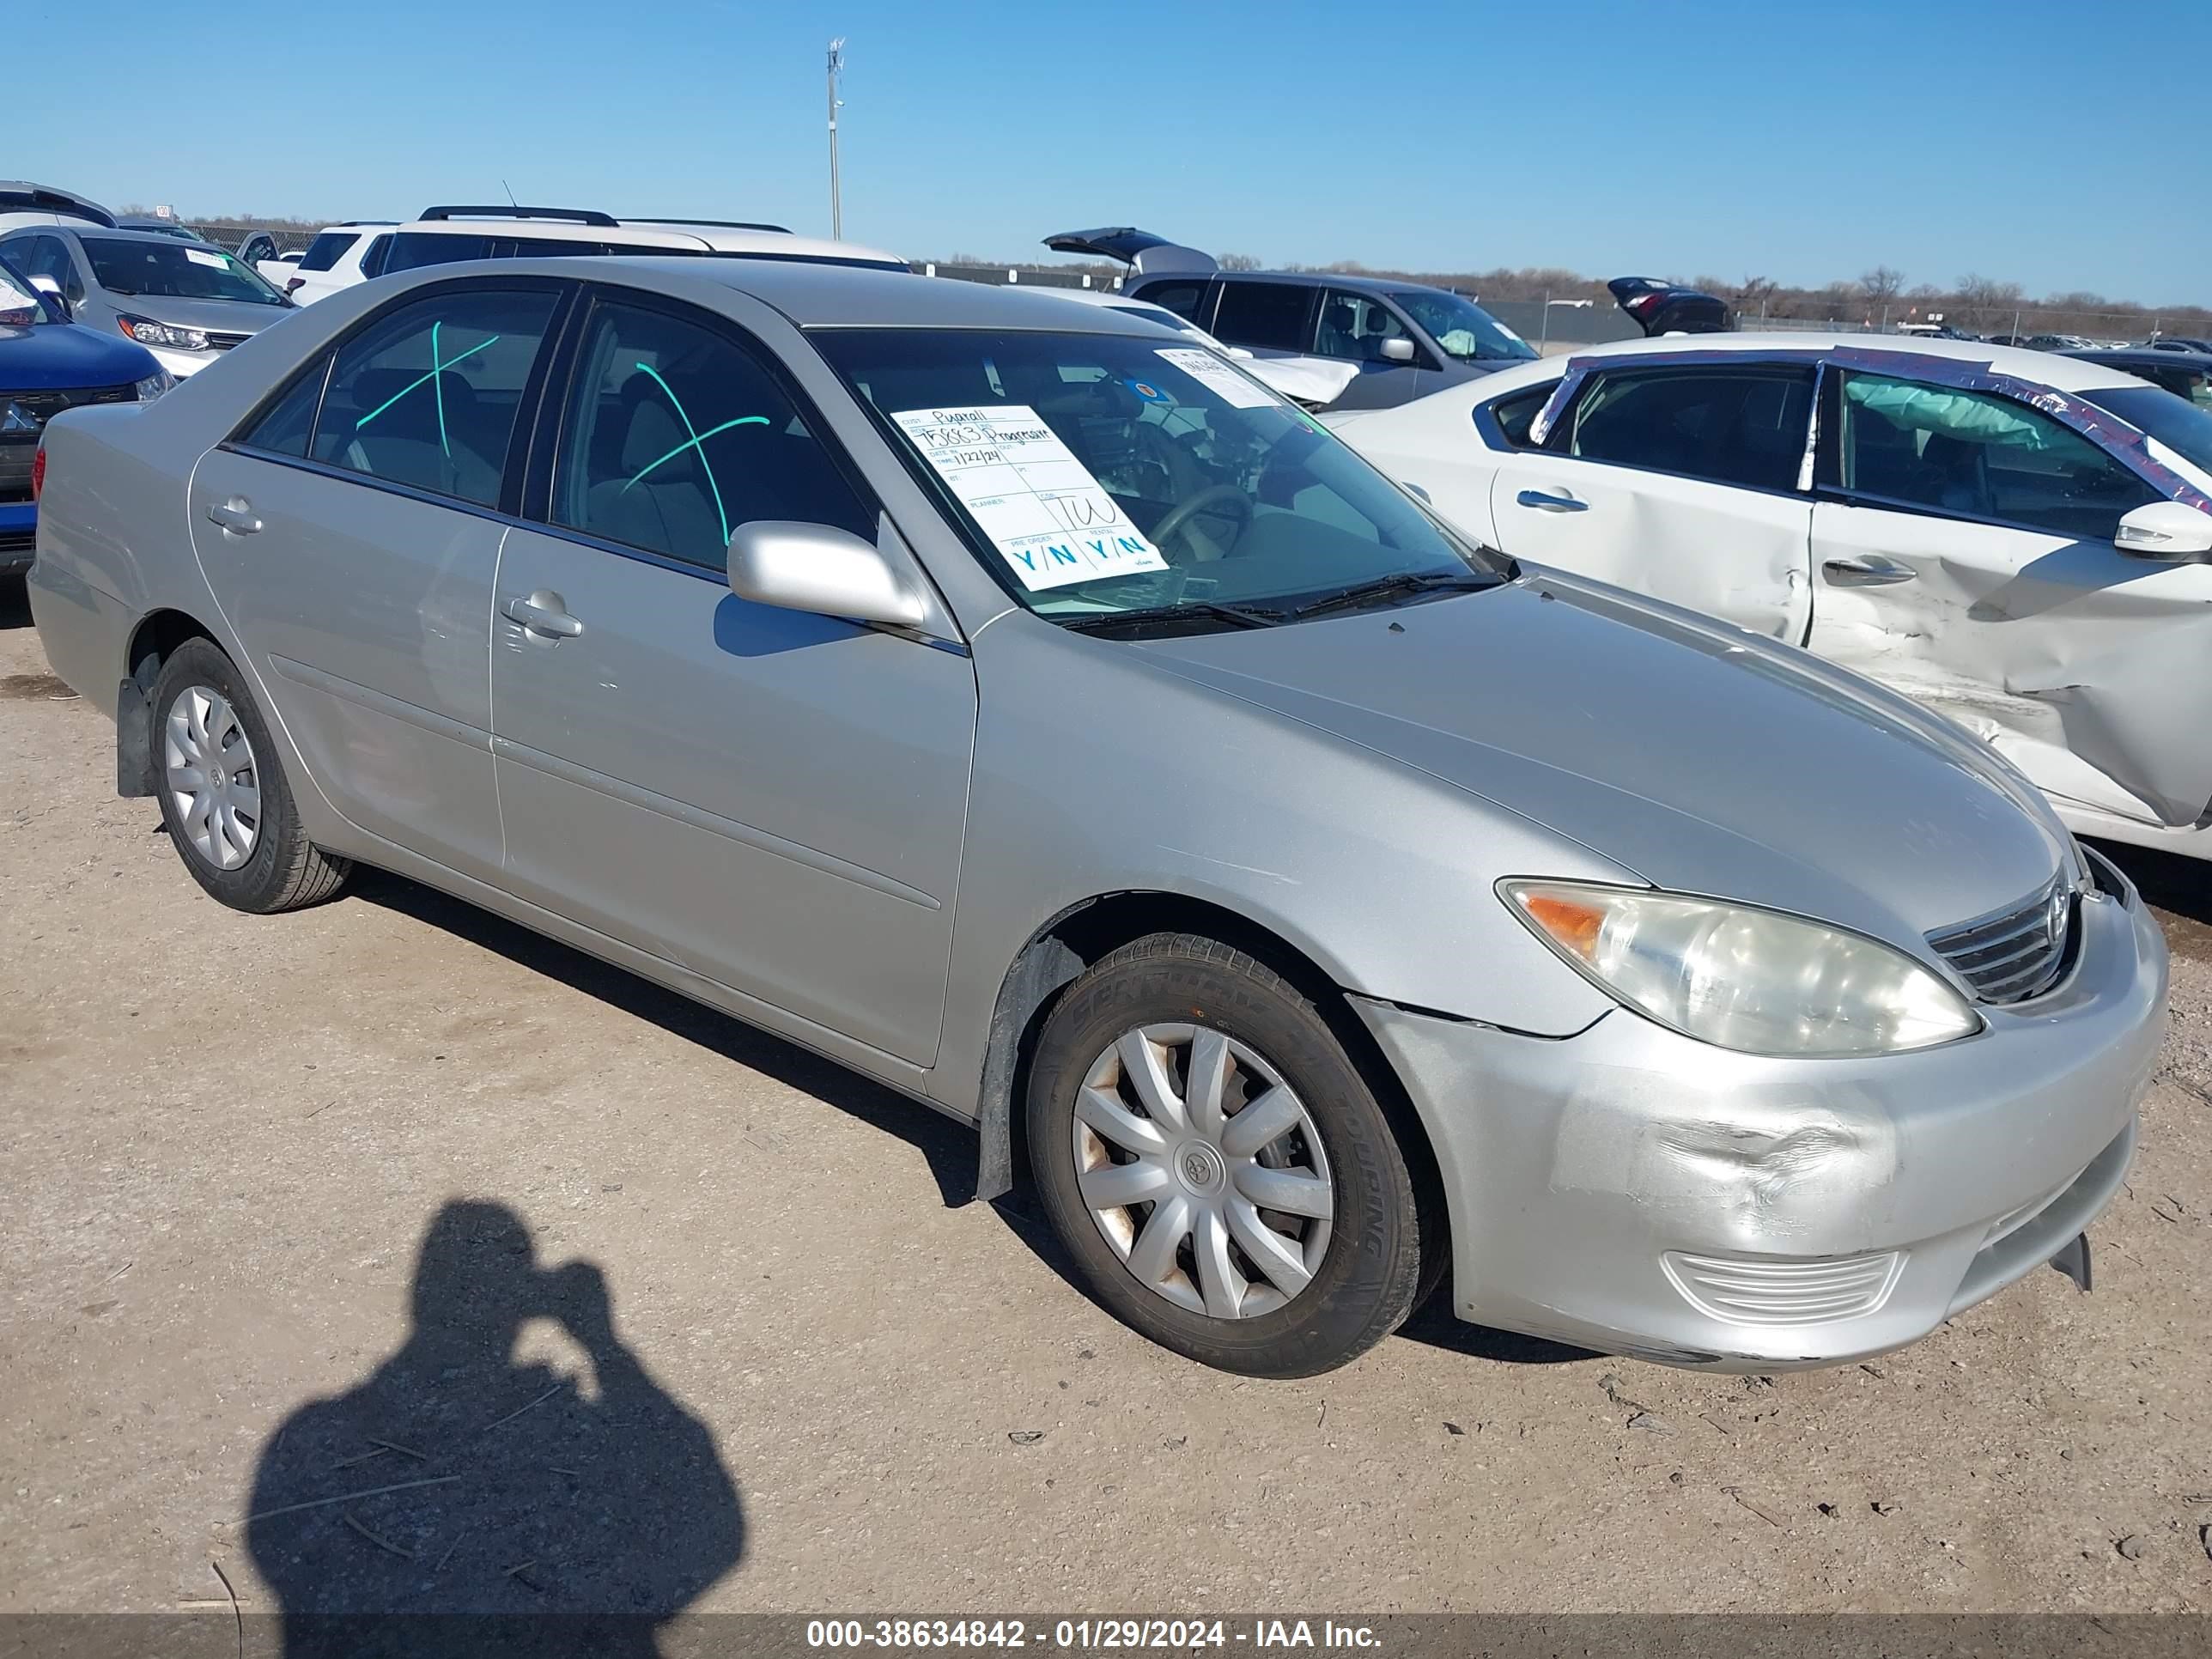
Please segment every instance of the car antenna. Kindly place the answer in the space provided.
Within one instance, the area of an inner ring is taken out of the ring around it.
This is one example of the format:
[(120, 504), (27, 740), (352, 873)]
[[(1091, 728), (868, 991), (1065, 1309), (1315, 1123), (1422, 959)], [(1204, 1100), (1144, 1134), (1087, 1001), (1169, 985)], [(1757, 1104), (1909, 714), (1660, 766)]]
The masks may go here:
[(509, 197), (510, 206), (519, 206), (510, 185), (503, 177), (501, 180), (502, 188)]

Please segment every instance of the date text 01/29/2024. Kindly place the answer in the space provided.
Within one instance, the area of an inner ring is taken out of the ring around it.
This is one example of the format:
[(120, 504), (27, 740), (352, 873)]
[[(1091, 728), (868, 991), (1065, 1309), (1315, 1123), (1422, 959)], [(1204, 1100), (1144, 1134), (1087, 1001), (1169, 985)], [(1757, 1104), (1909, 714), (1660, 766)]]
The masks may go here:
[(1042, 1620), (932, 1618), (891, 1620), (812, 1620), (806, 1626), (806, 1645), (815, 1649), (1042, 1648), (1073, 1652), (1148, 1650), (1167, 1651), (1239, 1648), (1261, 1654), (1322, 1649), (1376, 1650), (1381, 1646), (1378, 1635), (1369, 1626), (1301, 1619), (1205, 1620), (1103, 1618)]

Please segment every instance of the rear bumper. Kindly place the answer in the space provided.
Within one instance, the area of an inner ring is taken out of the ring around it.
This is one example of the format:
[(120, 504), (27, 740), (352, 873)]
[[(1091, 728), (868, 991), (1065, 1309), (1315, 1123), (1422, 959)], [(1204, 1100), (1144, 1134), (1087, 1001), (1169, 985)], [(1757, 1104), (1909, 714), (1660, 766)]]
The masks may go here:
[(1780, 1060), (1723, 1052), (1617, 1011), (1574, 1038), (1549, 1041), (1353, 1000), (1409, 1090), (1438, 1157), (1452, 1230), (1455, 1309), (1462, 1319), (1673, 1364), (1759, 1371), (1836, 1363), (1904, 1346), (2047, 1261), (2103, 1210), (2122, 1181), (2135, 1145), (2136, 1112), (2166, 1028), (2166, 953), (2158, 927), (2122, 877), (2100, 867), (2109, 896), (2083, 902), (2076, 964), (2057, 989), (2017, 1009), (1984, 1008), (1990, 1029), (1978, 1036), (1915, 1054), (1849, 1060)]
[(125, 671), (125, 647), (136, 617), (121, 601), (77, 576), (68, 564), (49, 558), (32, 566), (26, 584), (33, 617), (52, 672), (94, 707), (113, 719), (119, 681)]

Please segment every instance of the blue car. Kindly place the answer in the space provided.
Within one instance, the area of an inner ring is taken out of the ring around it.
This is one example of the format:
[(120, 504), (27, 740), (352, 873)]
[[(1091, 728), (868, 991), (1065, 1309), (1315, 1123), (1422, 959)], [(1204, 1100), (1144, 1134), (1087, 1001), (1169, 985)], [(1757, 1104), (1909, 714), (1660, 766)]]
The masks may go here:
[(174, 381), (143, 345), (69, 322), (61, 309), (15, 267), (0, 259), (0, 577), (27, 569), (33, 557), (36, 513), (33, 475), (41, 434), (47, 419), (66, 409), (84, 404), (149, 400), (171, 387)]

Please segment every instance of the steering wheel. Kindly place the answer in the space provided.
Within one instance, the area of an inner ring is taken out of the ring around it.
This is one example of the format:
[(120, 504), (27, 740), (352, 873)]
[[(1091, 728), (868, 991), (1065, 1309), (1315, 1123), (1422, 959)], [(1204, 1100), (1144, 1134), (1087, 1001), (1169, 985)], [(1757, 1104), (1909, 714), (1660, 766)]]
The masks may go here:
[(1155, 544), (1163, 544), (1183, 530), (1191, 519), (1202, 514), (1215, 514), (1237, 520), (1237, 527), (1222, 550), (1224, 555), (1242, 537), (1253, 520), (1254, 510), (1251, 497), (1244, 489), (1231, 484), (1218, 484), (1206, 488), (1173, 507), (1152, 526), (1150, 535)]

